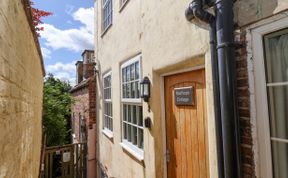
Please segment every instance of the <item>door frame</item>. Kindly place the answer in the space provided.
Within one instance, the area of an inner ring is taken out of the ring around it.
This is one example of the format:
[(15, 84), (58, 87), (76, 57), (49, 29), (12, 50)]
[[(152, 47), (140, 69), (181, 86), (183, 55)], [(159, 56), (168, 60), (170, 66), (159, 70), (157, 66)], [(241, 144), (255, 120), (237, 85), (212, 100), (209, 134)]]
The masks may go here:
[[(164, 170), (163, 173), (164, 173), (163, 177), (166, 178), (167, 178), (167, 163), (166, 156), (165, 156), (167, 148), (166, 139), (166, 121), (165, 108), (166, 110), (165, 103), (165, 86), (164, 79), (166, 76), (170, 76), (175, 74), (179, 74), (187, 72), (196, 71), (196, 70), (205, 69), (205, 65), (199, 65), (201, 66), (197, 66), (175, 71), (166, 73), (160, 75), (160, 81), (161, 105), (161, 122), (162, 138), (163, 142), (162, 142), (163, 154), (162, 156), (164, 157), (163, 166)], [(209, 138), (208, 140), (208, 147), (209, 145)], [(208, 157), (209, 159), (209, 154)], [(205, 77), (206, 79), (206, 76)], [(208, 123), (207, 124), (208, 126)]]

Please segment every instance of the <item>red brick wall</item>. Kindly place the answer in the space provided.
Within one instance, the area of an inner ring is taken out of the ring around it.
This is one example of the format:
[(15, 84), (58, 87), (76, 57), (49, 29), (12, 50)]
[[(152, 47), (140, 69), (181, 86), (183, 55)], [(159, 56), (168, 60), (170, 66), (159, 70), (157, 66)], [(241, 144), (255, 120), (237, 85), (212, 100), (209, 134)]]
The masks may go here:
[[(92, 125), (96, 123), (96, 80), (94, 76), (92, 76), (89, 80), (88, 85), (82, 88), (72, 92), (72, 95), (75, 101), (74, 105), (72, 107), (72, 117), (74, 112), (75, 116), (75, 133), (77, 138), (79, 138), (79, 114), (80, 112), (82, 116), (83, 115), (86, 120), (86, 124), (88, 128), (92, 128)], [(72, 119), (71, 124), (73, 121)]]
[[(236, 51), (236, 57), (237, 79), (237, 97), (239, 110), (240, 128), (241, 153), (242, 164), (241, 166), (242, 168), (243, 178), (255, 178), (255, 168), (254, 164), (252, 134), (251, 128), (250, 109), (249, 85), (248, 80), (247, 55), (246, 46), (237, 50)], [(244, 29), (240, 34), (236, 35), (238, 39), (242, 44), (246, 44), (246, 34)]]
[[(82, 88), (74, 91), (72, 93), (73, 98), (75, 99), (75, 103), (72, 107), (72, 117), (74, 112), (75, 114), (75, 130), (76, 140), (79, 141), (79, 113), (84, 116), (86, 120), (87, 138), (88, 153), (87, 166), (87, 177), (96, 177), (96, 172), (97, 174), (96, 167), (96, 124), (96, 80), (95, 76), (90, 77), (92, 78), (86, 79), (88, 80), (88, 84)], [(73, 116), (72, 118), (72, 123), (73, 121)]]
[(90, 105), (89, 114), (89, 122), (88, 120), (89, 128), (93, 127), (91, 126), (96, 123), (96, 80), (94, 76), (90, 78), (88, 89), (89, 91), (89, 107)]
[(73, 121), (73, 118), (72, 118), (71, 123), (74, 122), (75, 125), (75, 130), (74, 132), (76, 136), (77, 141), (79, 141), (79, 128), (80, 130), (79, 123), (79, 113), (84, 116), (85, 119), (86, 117), (86, 122), (89, 118), (89, 104), (88, 99), (89, 101), (89, 96), (88, 89), (86, 88), (82, 88), (72, 93), (73, 99), (74, 97), (75, 102), (72, 107), (72, 115), (73, 117), (73, 112), (75, 116), (75, 121)]

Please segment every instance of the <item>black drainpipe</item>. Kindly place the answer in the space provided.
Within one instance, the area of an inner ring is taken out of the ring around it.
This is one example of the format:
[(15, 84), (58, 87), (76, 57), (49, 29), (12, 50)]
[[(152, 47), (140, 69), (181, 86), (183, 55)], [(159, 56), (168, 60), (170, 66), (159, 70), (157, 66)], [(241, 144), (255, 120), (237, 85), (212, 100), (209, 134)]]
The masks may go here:
[(199, 1), (194, 1), (190, 3), (189, 7), (186, 11), (185, 14), (188, 21), (190, 21), (196, 18), (208, 24), (209, 24), (210, 28), (209, 30), (210, 34), (210, 43), (211, 59), (212, 73), (213, 83), (214, 111), (216, 127), (216, 136), (217, 148), (218, 170), (218, 177), (220, 178), (224, 178), (223, 157), (222, 140), (221, 121), (220, 100), (219, 94), (218, 61), (217, 57), (218, 59), (216, 48), (217, 43), (216, 34), (216, 25), (215, 16), (204, 10), (203, 9), (201, 0), (197, 0)]
[(223, 141), (224, 165), (224, 172), (225, 178), (241, 177), (240, 158), (239, 124), (238, 113), (238, 109), (236, 97), (236, 73), (235, 54), (234, 31), (234, 24), (233, 17), (234, 19), (233, 8), (233, 0), (217, 0), (215, 9), (216, 17), (217, 41), (217, 45), (219, 77), (220, 96), (221, 110), (222, 132)]
[[(240, 151), (239, 140), (238, 117), (236, 98), (236, 88), (235, 83), (236, 79), (235, 70), (236, 69), (235, 64), (234, 48), (233, 21), (233, 0), (218, 0), (215, 5), (215, 17), (211, 14), (203, 9), (203, 0), (193, 0), (189, 6), (185, 13), (187, 20), (191, 21), (195, 18), (207, 23), (210, 25), (210, 40), (212, 72), (213, 77), (214, 99), (214, 104), (216, 125), (217, 147), (218, 168), (219, 178), (241, 178), (240, 163)], [(207, 0), (210, 6), (212, 1)], [(216, 43), (217, 45), (217, 51), (216, 48)]]

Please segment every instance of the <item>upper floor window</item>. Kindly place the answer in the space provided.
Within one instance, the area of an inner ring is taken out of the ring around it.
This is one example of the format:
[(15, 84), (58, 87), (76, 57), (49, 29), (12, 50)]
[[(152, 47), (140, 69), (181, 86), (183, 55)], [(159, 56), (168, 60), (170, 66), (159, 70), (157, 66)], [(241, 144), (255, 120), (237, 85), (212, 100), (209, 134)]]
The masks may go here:
[(140, 77), (141, 79), (140, 72), (140, 55), (125, 63), (121, 66), (122, 74), (122, 80), (121, 84), (122, 88), (122, 100), (121, 98), (122, 106), (122, 111), (123, 115), (122, 119), (123, 143), (124, 144), (133, 150), (137, 152), (138, 156), (143, 154), (143, 145), (144, 147), (143, 134), (144, 131), (143, 126), (143, 121), (142, 104), (140, 96)]
[(107, 129), (112, 132), (113, 130), (112, 110), (112, 102), (111, 98), (112, 92), (111, 83), (112, 75), (111, 77), (111, 72), (110, 72), (103, 76), (104, 86), (103, 88), (104, 92), (104, 129)]
[(112, 23), (112, 11), (113, 13), (112, 6), (112, 0), (103, 0), (102, 13), (102, 30), (103, 32), (107, 30)]

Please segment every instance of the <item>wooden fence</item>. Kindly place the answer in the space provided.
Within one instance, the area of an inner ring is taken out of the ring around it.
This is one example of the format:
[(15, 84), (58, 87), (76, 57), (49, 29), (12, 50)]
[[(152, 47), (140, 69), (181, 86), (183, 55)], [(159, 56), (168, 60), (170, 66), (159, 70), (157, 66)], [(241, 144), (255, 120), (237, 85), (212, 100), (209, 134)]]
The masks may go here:
[(61, 146), (51, 147), (47, 147), (45, 150), (45, 158), (43, 164), (43, 168), (41, 173), (41, 177), (44, 178), (85, 178), (87, 177), (86, 173), (87, 167), (87, 144), (85, 143), (76, 143), (78, 144), (73, 144)]

